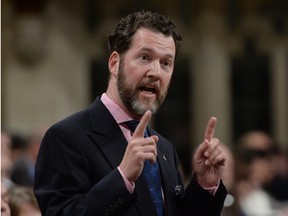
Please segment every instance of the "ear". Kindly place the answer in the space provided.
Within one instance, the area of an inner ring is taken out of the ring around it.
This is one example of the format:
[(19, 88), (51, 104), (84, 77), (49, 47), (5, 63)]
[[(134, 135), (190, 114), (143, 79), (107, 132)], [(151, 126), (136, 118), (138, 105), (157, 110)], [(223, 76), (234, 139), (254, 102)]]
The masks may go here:
[(110, 55), (108, 64), (109, 70), (112, 76), (114, 75), (117, 76), (119, 68), (120, 60), (120, 56), (115, 50), (114, 53), (113, 51), (111, 55)]

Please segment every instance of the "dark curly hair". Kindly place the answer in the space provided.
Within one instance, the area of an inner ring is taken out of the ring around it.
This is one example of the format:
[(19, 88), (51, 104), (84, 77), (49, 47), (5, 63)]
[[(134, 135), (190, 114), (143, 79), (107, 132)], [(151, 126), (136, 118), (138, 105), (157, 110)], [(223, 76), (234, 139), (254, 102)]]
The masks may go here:
[(173, 22), (165, 16), (160, 14), (156, 12), (146, 11), (138, 11), (140, 12), (135, 12), (121, 19), (114, 30), (112, 31), (108, 37), (108, 46), (110, 54), (114, 51), (118, 52), (120, 55), (129, 49), (131, 44), (132, 38), (136, 31), (140, 28), (145, 28), (157, 32), (159, 32), (166, 36), (172, 36), (175, 42), (176, 50), (175, 57), (178, 53), (181, 45), (182, 38), (177, 28)]

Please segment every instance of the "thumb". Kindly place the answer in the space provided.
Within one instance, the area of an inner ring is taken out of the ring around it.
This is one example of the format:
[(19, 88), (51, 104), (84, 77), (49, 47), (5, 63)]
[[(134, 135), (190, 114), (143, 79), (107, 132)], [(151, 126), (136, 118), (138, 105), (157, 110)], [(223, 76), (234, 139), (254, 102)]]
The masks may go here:
[(157, 143), (159, 139), (157, 135), (151, 135), (153, 136), (149, 136), (154, 139), (155, 143), (157, 144)]

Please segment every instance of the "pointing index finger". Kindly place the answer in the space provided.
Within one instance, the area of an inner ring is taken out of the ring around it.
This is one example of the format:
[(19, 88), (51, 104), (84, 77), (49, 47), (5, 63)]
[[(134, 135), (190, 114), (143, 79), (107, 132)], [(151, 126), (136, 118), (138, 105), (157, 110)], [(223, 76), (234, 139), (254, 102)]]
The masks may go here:
[(206, 139), (210, 142), (214, 136), (216, 126), (217, 120), (215, 117), (211, 117), (208, 122), (205, 132), (204, 139)]
[(151, 112), (152, 111), (147, 110), (149, 111), (146, 111), (144, 115), (142, 117), (133, 135), (133, 137), (144, 137), (144, 134), (147, 126), (150, 120), (152, 115)]

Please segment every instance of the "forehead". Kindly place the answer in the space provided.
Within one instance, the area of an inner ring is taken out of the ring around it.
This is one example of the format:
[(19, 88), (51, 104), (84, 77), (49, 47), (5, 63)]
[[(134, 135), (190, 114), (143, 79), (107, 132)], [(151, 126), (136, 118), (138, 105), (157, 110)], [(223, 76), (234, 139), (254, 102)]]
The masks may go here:
[(164, 53), (168, 55), (170, 55), (174, 58), (175, 56), (176, 48), (174, 40), (171, 36), (166, 36), (159, 32), (152, 31), (145, 28), (141, 28), (136, 31), (132, 40), (131, 49), (140, 50), (144, 49), (148, 49), (152, 51)]

